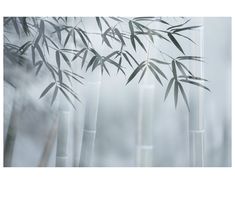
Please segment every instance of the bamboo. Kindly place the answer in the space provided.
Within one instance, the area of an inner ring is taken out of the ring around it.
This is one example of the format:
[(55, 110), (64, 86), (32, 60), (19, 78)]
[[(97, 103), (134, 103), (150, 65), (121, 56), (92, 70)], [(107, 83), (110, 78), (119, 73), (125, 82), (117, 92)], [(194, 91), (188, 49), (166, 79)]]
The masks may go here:
[[(189, 116), (189, 150), (190, 166), (196, 167), (200, 167), (204, 166), (204, 137), (205, 133), (204, 118), (204, 105), (203, 107), (204, 98), (203, 93), (204, 95), (204, 91), (202, 88), (198, 87), (191, 87), (189, 91), (189, 105), (190, 109)], [(202, 26), (199, 31), (200, 32), (194, 32), (192, 35), (192, 39), (195, 40), (198, 45), (198, 46), (193, 45), (195, 46), (192, 47), (192, 51), (194, 55), (196, 54), (202, 57), (204, 53), (203, 54), (204, 49), (203, 28)], [(193, 73), (199, 77), (203, 78), (203, 73), (204, 63), (193, 62), (191, 63), (192, 71)], [(195, 23), (203, 25), (203, 18), (195, 18)]]
[(58, 117), (56, 117), (53, 122), (52, 125), (52, 126), (49, 132), (48, 136), (48, 140), (45, 146), (44, 147), (42, 155), (40, 159), (39, 165), (37, 166), (42, 167), (43, 167), (47, 166), (49, 159), (50, 156), (52, 151), (53, 146), (55, 143), (55, 141), (57, 137), (58, 121)]
[(10, 121), (11, 119), (12, 111), (14, 104), (14, 100), (16, 88), (10, 83), (4, 80), (4, 145), (5, 145), (7, 137)]
[[(140, 167), (148, 167), (152, 166), (153, 158), (153, 121), (154, 99), (154, 89), (155, 89), (153, 81), (151, 77), (151, 73), (148, 69), (143, 79), (142, 83), (139, 84), (139, 97), (138, 102), (139, 100), (138, 117), (138, 127), (137, 140), (136, 165)], [(149, 44), (149, 48), (147, 56), (147, 58), (149, 58), (150, 52), (150, 42)]]
[(89, 78), (87, 79), (88, 81), (86, 84), (86, 89), (85, 94), (86, 92), (85, 105), (85, 113), (84, 124), (83, 135), (82, 144), (81, 155), (80, 166), (92, 166), (93, 157), (93, 153), (95, 144), (96, 129), (97, 115), (98, 113), (99, 95), (101, 80), (101, 75), (100, 70), (98, 70), (91, 73)]

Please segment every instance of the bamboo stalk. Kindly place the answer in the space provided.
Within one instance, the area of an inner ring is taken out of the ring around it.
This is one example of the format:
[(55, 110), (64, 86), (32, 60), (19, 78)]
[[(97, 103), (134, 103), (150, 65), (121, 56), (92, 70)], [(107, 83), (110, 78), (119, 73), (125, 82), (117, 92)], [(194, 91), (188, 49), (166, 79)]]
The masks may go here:
[(10, 83), (4, 80), (4, 145), (5, 145), (7, 137), (9, 126), (11, 118), (13, 108), (14, 104), (15, 91), (16, 91), (15, 87)]
[(150, 79), (149, 74), (151, 73), (147, 72), (144, 79), (143, 84), (139, 84), (139, 101), (138, 120), (138, 124), (137, 145), (137, 155), (136, 162), (137, 166), (146, 166), (144, 167), (152, 166), (153, 156), (153, 126), (154, 94), (154, 89), (155, 89), (154, 85)]
[(47, 166), (49, 158), (51, 154), (53, 145), (55, 144), (56, 137), (57, 137), (58, 121), (58, 117), (56, 117), (53, 122), (52, 125), (52, 126), (49, 132), (48, 136), (48, 140), (43, 150), (42, 157), (41, 155), (40, 161), (38, 166), (40, 167), (44, 167)]
[(98, 70), (91, 73), (86, 84), (86, 89), (85, 94), (86, 92), (85, 105), (85, 111), (84, 126), (83, 133), (82, 146), (81, 153), (80, 166), (92, 166), (93, 157), (93, 153), (95, 145), (96, 130), (96, 126), (98, 110), (99, 99), (99, 95), (101, 80), (101, 74), (99, 70)]
[(70, 115), (69, 111), (64, 110), (61, 110), (59, 114), (59, 122), (58, 129), (57, 142), (56, 161), (56, 166), (59, 167), (63, 167), (68, 166), (68, 139), (70, 132), (69, 126), (70, 120)]
[[(200, 167), (204, 166), (204, 137), (205, 133), (204, 118), (204, 104), (203, 106), (204, 99), (204, 95), (203, 97), (204, 92), (202, 88), (196, 87), (191, 87), (189, 91), (189, 105), (190, 109), (189, 116), (189, 152), (190, 166), (196, 167)], [(203, 27), (201, 27), (199, 33), (195, 31), (192, 35), (192, 39), (196, 41), (197, 44), (198, 42), (198, 46), (193, 45), (192, 50), (192, 52), (202, 57), (204, 54), (204, 42)], [(203, 74), (204, 64), (202, 63), (197, 63), (193, 62), (191, 63), (192, 71), (193, 73), (199, 77), (203, 78), (204, 72)], [(202, 24), (203, 26), (203, 18), (196, 18), (195, 23)]]

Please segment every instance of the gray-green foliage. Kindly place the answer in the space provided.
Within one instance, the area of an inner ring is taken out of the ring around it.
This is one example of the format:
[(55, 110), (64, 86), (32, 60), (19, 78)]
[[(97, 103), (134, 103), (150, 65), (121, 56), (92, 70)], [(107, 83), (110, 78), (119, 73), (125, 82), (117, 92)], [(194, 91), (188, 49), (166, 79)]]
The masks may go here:
[[(83, 84), (82, 80), (85, 80), (82, 76), (75, 73), (71, 66), (71, 62), (75, 60), (81, 60), (81, 68), (93, 71), (98, 68), (101, 70), (102, 74), (105, 72), (110, 75), (109, 66), (117, 68), (117, 72), (126, 75), (126, 68), (134, 69), (132, 73), (127, 80), (127, 84), (140, 74), (139, 82), (141, 81), (148, 68), (159, 83), (163, 86), (162, 80), (167, 80), (168, 84), (166, 88), (165, 100), (172, 88), (174, 91), (174, 98), (175, 106), (177, 106), (178, 96), (179, 91), (189, 109), (187, 98), (183, 86), (184, 83), (198, 86), (208, 90), (210, 90), (199, 82), (207, 80), (193, 75), (189, 68), (184, 63), (184, 61), (195, 60), (193, 61), (203, 62), (202, 58), (198, 56), (188, 56), (176, 38), (183, 38), (191, 43), (195, 43), (192, 39), (184, 34), (184, 31), (188, 31), (199, 28), (201, 25), (186, 26), (190, 19), (183, 23), (172, 25), (162, 18), (156, 17), (137, 17), (133, 18), (113, 17), (94, 17), (93, 19), (96, 23), (103, 45), (108, 47), (113, 51), (109, 54), (104, 56), (93, 48), (90, 33), (83, 28), (87, 25), (81, 25), (82, 17), (75, 18), (59, 17), (4, 17), (4, 56), (14, 63), (23, 64), (26, 57), (30, 58), (35, 69), (36, 76), (42, 68), (46, 68), (52, 76), (52, 81), (44, 90), (41, 94), (40, 98), (46, 95), (48, 92), (53, 90), (53, 95), (51, 101), (51, 105), (55, 100), (59, 90), (74, 107), (71, 96), (78, 100), (77, 94), (73, 89), (71, 85), (73, 81)], [(136, 56), (129, 51), (126, 45), (128, 41), (131, 45), (135, 53), (138, 49), (142, 49), (148, 53), (145, 43), (141, 40), (143, 35), (153, 44), (155, 43), (154, 39), (157, 38), (173, 45), (172, 47), (179, 51), (180, 55), (175, 58), (162, 52), (168, 59), (148, 58), (142, 62), (137, 61)], [(24, 39), (26, 41), (20, 45), (12, 43), (8, 33), (16, 32), (20, 39)], [(157, 30), (149, 27), (150, 23), (156, 23), (163, 24), (165, 28)], [(167, 70), (163, 66), (169, 67), (172, 73), (172, 78), (168, 79), (163, 71)], [(114, 49), (112, 45), (113, 41), (120, 44), (120, 49)], [(49, 61), (47, 55), (54, 58), (55, 64)], [(72, 19), (75, 22), (73, 27), (67, 22)], [(62, 61), (67, 65), (67, 69), (61, 68)], [(83, 47), (77, 48), (78, 41), (82, 43)], [(126, 25), (127, 30), (120, 29), (122, 25)], [(72, 43), (74, 46), (73, 50), (67, 46)], [(129, 66), (127, 67), (122, 66), (125, 61)], [(89, 53), (92, 57), (88, 58)], [(66, 82), (63, 77), (67, 78)], [(65, 36), (64, 40), (62, 36)]]

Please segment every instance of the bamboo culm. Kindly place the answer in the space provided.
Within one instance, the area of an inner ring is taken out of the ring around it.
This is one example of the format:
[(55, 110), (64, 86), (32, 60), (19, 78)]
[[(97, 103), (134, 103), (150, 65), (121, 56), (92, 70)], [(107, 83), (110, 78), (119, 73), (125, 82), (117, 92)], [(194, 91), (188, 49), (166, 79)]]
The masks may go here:
[[(189, 116), (189, 156), (190, 166), (195, 167), (200, 167), (204, 166), (204, 138), (205, 134), (204, 117), (204, 95), (203, 97), (204, 92), (202, 88), (199, 88), (191, 87), (189, 91), (189, 105), (190, 109)], [(199, 56), (203, 57), (204, 53), (204, 46), (203, 35), (204, 29), (202, 26), (199, 31), (192, 34), (192, 39), (194, 39), (198, 44), (198, 46), (192, 46), (192, 51), (195, 55), (195, 51)], [(191, 63), (192, 70), (194, 74), (201, 78), (205, 77), (204, 76), (204, 63), (192, 62)], [(195, 19), (199, 21), (198, 23), (202, 24), (203, 26), (203, 18), (197, 18)]]

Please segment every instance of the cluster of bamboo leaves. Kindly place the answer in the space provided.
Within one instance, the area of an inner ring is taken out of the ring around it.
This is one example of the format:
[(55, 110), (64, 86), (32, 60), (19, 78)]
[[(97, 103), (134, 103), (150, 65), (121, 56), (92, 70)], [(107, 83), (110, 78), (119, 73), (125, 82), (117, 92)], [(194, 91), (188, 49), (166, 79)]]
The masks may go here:
[[(36, 75), (39, 73), (42, 68), (46, 68), (52, 76), (52, 81), (44, 90), (39, 97), (41, 98), (49, 92), (53, 90), (53, 95), (51, 101), (51, 105), (55, 100), (59, 90), (74, 107), (71, 96), (80, 101), (78, 96), (72, 87), (73, 82), (83, 83), (84, 78), (80, 75), (76, 74), (72, 68), (71, 63), (76, 60), (81, 60), (81, 69), (94, 71), (95, 69), (99, 68), (102, 74), (105, 72), (110, 75), (109, 67), (114, 67), (120, 72), (125, 75), (128, 67), (133, 69), (132, 75), (128, 76), (127, 84), (139, 75), (139, 83), (147, 71), (151, 72), (159, 84), (163, 86), (162, 79), (167, 80), (168, 84), (166, 88), (165, 99), (166, 99), (171, 89), (174, 88), (174, 101), (176, 107), (178, 100), (178, 92), (180, 91), (183, 98), (189, 109), (187, 98), (182, 83), (186, 83), (210, 90), (199, 82), (206, 81), (202, 78), (196, 77), (184, 63), (184, 61), (194, 60), (193, 61), (203, 62), (202, 58), (198, 56), (189, 56), (185, 54), (184, 50), (176, 38), (177, 37), (183, 38), (191, 43), (196, 43), (183, 33), (188, 31), (199, 28), (201, 25), (190, 26), (186, 26), (190, 19), (180, 24), (172, 25), (162, 18), (156, 17), (137, 17), (133, 18), (113, 17), (94, 17), (93, 19), (96, 23), (98, 32), (95, 34), (100, 35), (103, 45), (110, 48), (111, 54), (104, 55), (94, 48), (90, 35), (95, 33), (87, 32), (82, 18), (52, 17), (4, 17), (4, 54), (7, 59), (14, 63), (23, 64), (25, 60), (30, 60), (34, 66)], [(180, 54), (175, 58), (166, 54), (168, 60), (156, 58), (148, 58), (143, 61), (138, 61), (134, 53), (138, 52), (141, 48), (148, 54), (145, 41), (142, 40), (143, 35), (150, 43), (155, 44), (155, 38), (157, 38), (171, 44)], [(24, 39), (25, 41), (18, 44), (12, 42), (9, 32), (18, 35), (19, 39)], [(168, 79), (161, 66), (168, 66), (172, 73), (172, 78)], [(147, 26), (153, 23), (163, 24), (165, 28), (156, 30)], [(121, 44), (119, 49), (113, 48), (113, 43)], [(122, 25), (126, 25), (127, 30), (122, 30)], [(68, 67), (62, 67), (62, 61)], [(132, 51), (126, 44), (131, 44)], [(71, 26), (70, 20), (76, 22)], [(82, 43), (82, 47), (78, 46), (78, 42)], [(71, 42), (74, 46), (71, 48)]]

